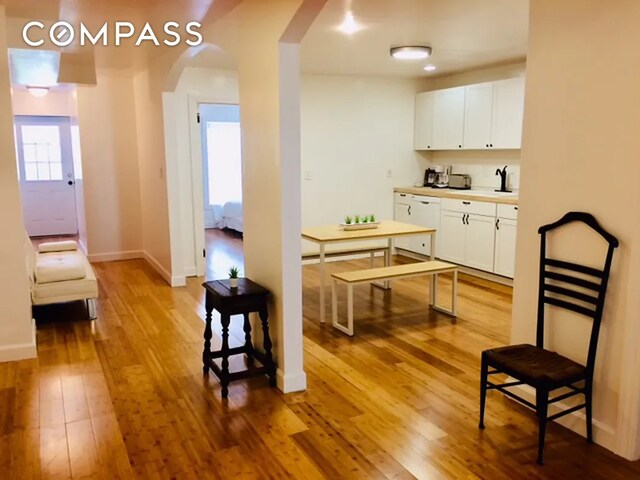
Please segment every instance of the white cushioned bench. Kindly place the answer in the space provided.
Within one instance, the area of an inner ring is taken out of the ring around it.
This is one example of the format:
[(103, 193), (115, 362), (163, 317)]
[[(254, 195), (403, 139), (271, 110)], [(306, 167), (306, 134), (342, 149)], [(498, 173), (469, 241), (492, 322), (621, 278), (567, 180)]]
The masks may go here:
[[(421, 262), (361, 270), (337, 273), (332, 274), (332, 303), (333, 327), (353, 337), (354, 330), (353, 321), (353, 286), (362, 283), (369, 283), (420, 276), (433, 275), (434, 279), (431, 290), (430, 301), (432, 308), (455, 317), (457, 309), (457, 287), (458, 265), (440, 261), (426, 261)], [(452, 299), (451, 310), (437, 306), (437, 274), (453, 272)], [(342, 325), (338, 321), (337, 293), (338, 283), (343, 283), (347, 285), (347, 307), (348, 311), (347, 326)]]

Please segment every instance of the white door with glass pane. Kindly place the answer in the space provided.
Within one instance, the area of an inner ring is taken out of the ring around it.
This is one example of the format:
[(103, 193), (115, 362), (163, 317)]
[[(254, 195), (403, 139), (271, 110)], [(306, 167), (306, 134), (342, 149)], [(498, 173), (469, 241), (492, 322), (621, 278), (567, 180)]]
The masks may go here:
[(15, 116), (15, 125), (18, 171), (21, 187), (24, 221), (29, 236), (71, 235), (78, 234), (75, 193), (75, 186), (70, 129), (70, 118), (64, 117)]

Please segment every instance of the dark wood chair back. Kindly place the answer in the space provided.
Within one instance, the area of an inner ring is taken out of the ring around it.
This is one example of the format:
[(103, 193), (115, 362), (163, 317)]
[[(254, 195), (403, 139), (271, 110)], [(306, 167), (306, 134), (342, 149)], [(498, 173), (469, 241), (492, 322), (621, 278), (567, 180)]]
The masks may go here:
[[(595, 361), (599, 333), (614, 250), (619, 244), (617, 238), (602, 228), (591, 214), (580, 212), (569, 212), (556, 222), (540, 227), (538, 231), (541, 236), (540, 268), (537, 325), (536, 346), (544, 349), (545, 305), (550, 305), (568, 310), (588, 317), (593, 320), (587, 356), (587, 378), (592, 378)], [(601, 269), (547, 257), (547, 234), (572, 222), (581, 222), (587, 225), (604, 239), (608, 244), (607, 252)]]

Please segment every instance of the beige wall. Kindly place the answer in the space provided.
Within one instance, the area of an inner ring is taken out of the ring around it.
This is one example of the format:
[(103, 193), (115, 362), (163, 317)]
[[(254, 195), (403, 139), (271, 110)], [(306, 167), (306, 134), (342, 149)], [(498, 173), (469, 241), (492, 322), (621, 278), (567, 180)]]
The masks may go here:
[(142, 253), (142, 231), (139, 169), (138, 164), (137, 135), (133, 75), (126, 71), (99, 70), (97, 87), (77, 87), (77, 103), (83, 170), (83, 183), (80, 187), (84, 193), (88, 253), (91, 261), (104, 261), (140, 257)]
[(36, 356), (35, 331), (32, 323), (29, 292), (29, 285), (24, 254), (25, 250), (25, 235), (16, 165), (14, 136), (7, 51), (4, 7), (0, 5), (0, 205), (2, 209), (2, 234), (0, 240), (0, 361), (16, 360)]
[(50, 91), (45, 97), (35, 97), (26, 90), (22, 89), (14, 88), (12, 95), (13, 115), (57, 116), (74, 117), (77, 115), (75, 94), (72, 90), (58, 91)]
[[(512, 333), (512, 343), (534, 342), (539, 250), (538, 226), (555, 220), (570, 210), (590, 212), (621, 241), (621, 246), (616, 252), (598, 352), (595, 380), (595, 441), (629, 458), (638, 458), (638, 413), (640, 398), (638, 344), (640, 337), (640, 217), (637, 212), (640, 196), (637, 184), (640, 177), (640, 57), (636, 49), (640, 39), (640, 2), (629, 0), (617, 1), (593, 0), (586, 9), (582, 0), (536, 0), (531, 3), (530, 42), (527, 66), (527, 77), (515, 288)], [(589, 324), (583, 319), (552, 311), (553, 326), (548, 331), (548, 346), (577, 360), (584, 360)], [(585, 230), (576, 227), (569, 230), (569, 238), (558, 239), (552, 251), (553, 256), (592, 262), (602, 254), (602, 244), (585, 240)], [(564, 423), (582, 432), (584, 423), (579, 416), (571, 416)]]

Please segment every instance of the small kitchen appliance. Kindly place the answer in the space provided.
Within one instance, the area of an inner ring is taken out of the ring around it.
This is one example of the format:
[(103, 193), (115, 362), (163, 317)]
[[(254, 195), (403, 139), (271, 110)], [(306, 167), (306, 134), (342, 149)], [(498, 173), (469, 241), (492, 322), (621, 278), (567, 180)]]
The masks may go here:
[(435, 166), (434, 168), (436, 172), (435, 175), (435, 181), (431, 188), (448, 188), (449, 184), (449, 176), (451, 168), (450, 166)]
[(456, 189), (465, 190), (471, 188), (471, 176), (467, 174), (450, 174), (448, 185), (450, 189)]
[(436, 176), (436, 170), (431, 168), (426, 168), (425, 173), (423, 185), (425, 187), (431, 187), (435, 184)]

